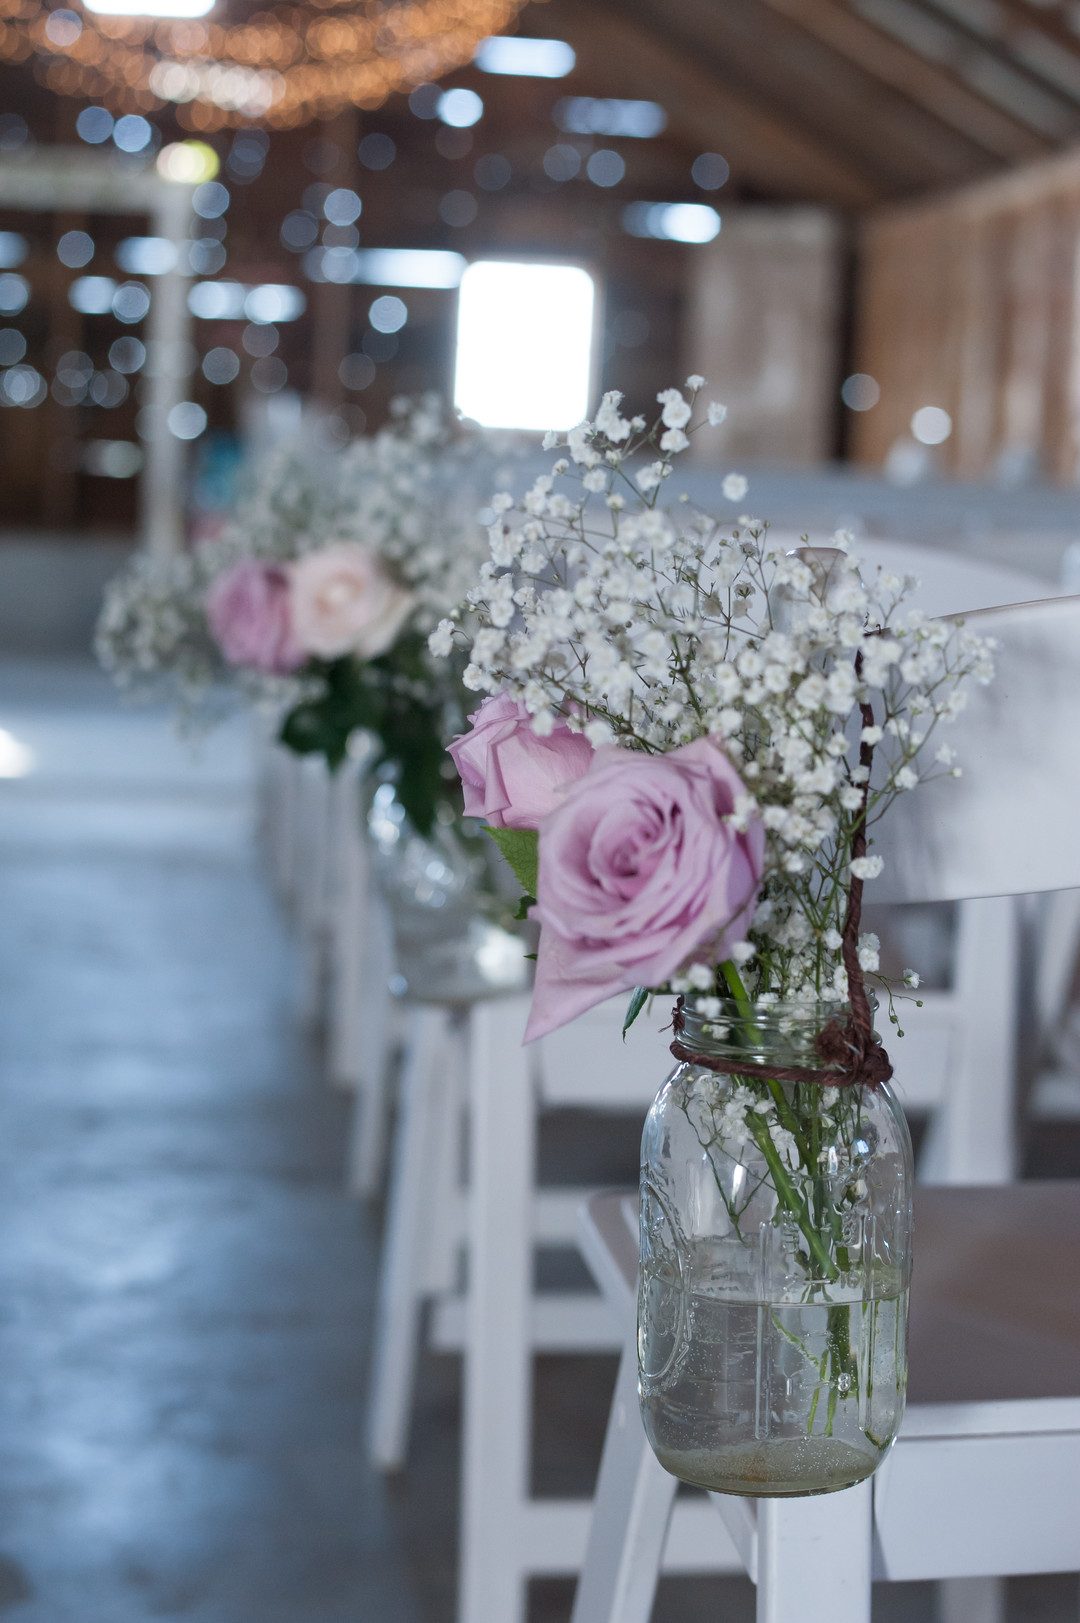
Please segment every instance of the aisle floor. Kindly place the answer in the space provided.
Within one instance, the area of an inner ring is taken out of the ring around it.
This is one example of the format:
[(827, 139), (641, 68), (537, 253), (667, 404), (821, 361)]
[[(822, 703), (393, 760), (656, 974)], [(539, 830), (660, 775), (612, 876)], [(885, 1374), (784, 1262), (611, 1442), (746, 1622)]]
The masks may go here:
[[(454, 1359), (424, 1357), (408, 1472), (384, 1483), (363, 1462), (363, 1407), (379, 1220), (342, 1193), (347, 1100), (326, 1087), (297, 1009), (298, 963), (256, 860), (250, 754), (243, 726), (216, 733), (194, 761), (159, 711), (125, 711), (88, 666), (0, 664), (0, 726), (36, 756), (27, 776), (0, 779), (0, 1578), (0, 1616), (15, 1623), (140, 1623), (163, 1617), (202, 1623), (453, 1623), (458, 1369)], [(541, 1492), (586, 1491), (601, 1442), (612, 1360), (546, 1359), (536, 1381), (544, 1434), (535, 1471)], [(664, 1582), (654, 1623), (751, 1623), (754, 1597), (745, 1579)], [(1074, 1623), (1075, 1578), (1011, 1584), (1009, 1623)], [(895, 1586), (875, 1597), (875, 1623), (931, 1623), (928, 1586)], [(534, 1586), (532, 1623), (566, 1623), (572, 1585), (558, 1580)], [(634, 1128), (606, 1134), (601, 1180), (633, 1172)], [(1054, 1133), (1055, 1173), (1080, 1173), (1080, 1158)], [(549, 1127), (549, 1154), (565, 1155), (572, 1129), (556, 1120)], [(0, 772), (15, 759), (0, 733)]]

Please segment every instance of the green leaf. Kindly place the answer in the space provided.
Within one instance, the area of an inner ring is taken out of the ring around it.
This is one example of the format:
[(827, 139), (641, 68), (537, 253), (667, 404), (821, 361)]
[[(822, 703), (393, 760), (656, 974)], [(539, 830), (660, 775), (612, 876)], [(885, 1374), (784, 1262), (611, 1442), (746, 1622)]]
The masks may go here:
[(530, 896), (535, 896), (538, 882), (538, 833), (534, 830), (526, 830), (487, 827), (486, 831), (497, 845), (525, 892)]
[(527, 921), (529, 909), (536, 904), (536, 898), (530, 895), (523, 895), (520, 899), (517, 909), (513, 915), (514, 921)]
[(628, 1007), (622, 1030), (623, 1040), (649, 998), (649, 989), (641, 986), (634, 988)]

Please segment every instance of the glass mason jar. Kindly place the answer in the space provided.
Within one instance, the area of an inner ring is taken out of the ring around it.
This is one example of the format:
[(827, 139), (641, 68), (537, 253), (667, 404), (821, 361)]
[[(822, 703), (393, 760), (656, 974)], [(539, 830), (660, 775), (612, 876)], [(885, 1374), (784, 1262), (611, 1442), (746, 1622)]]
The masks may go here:
[(756, 1497), (805, 1495), (844, 1489), (871, 1475), (898, 1431), (905, 1399), (907, 1306), (911, 1261), (912, 1145), (904, 1115), (889, 1088), (778, 1082), (768, 1067), (820, 1068), (813, 1038), (839, 1012), (835, 1005), (723, 1002), (720, 1016), (707, 1021), (687, 1011), (681, 1043), (719, 1067), (679, 1062), (651, 1107), (643, 1134), (640, 1207), (639, 1390), (645, 1429), (657, 1458), (676, 1478), (706, 1489)]
[(391, 983), (394, 992), (442, 1002), (469, 1002), (481, 997), (525, 989), (529, 982), (528, 944), (521, 926), (513, 926), (513, 911), (497, 893), (493, 876), (497, 875), (498, 850), (485, 833), (473, 832), (445, 806), (428, 836), (421, 836), (411, 824), (390, 777), (372, 779), (368, 786), (366, 823), (375, 879), (389, 910), (397, 967)]

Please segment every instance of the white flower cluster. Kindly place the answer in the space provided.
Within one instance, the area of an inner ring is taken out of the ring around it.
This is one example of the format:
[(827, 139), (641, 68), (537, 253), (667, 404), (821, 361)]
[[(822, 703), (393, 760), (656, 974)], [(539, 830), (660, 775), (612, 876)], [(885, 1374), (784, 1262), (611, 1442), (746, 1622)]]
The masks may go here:
[(139, 553), (125, 570), (108, 584), (95, 635), (95, 651), (101, 664), (122, 687), (151, 692), (165, 682), (178, 698), (182, 715), (192, 722), (201, 712), (205, 721), (215, 720), (210, 696), (225, 672), (221, 656), (208, 631), (204, 606), (206, 592), (216, 571), (205, 552), (198, 551), (162, 558)]
[(337, 453), (302, 446), (281, 449), (253, 466), (242, 479), (235, 514), (220, 535), (178, 555), (162, 559), (142, 553), (108, 586), (94, 644), (99, 659), (122, 686), (149, 689), (164, 685), (177, 697), (186, 720), (212, 719), (214, 690), (227, 676), (253, 699), (294, 702), (304, 689), (298, 680), (227, 668), (206, 623), (205, 596), (216, 577), (244, 558), (286, 562), (333, 542), (359, 542), (385, 560), (409, 589), (414, 603), (408, 626), (425, 634), (465, 596), (487, 551), (484, 529), (476, 515), (505, 454), (498, 440), (474, 428), (449, 424), (437, 395), (426, 395), (418, 402), (394, 401), (391, 425)]
[[(685, 390), (663, 390), (657, 423), (620, 415), (621, 396), (606, 394), (597, 416), (564, 436), (567, 452), (516, 504), (508, 493), (494, 497), (489, 556), (463, 607), (440, 623), (429, 645), (439, 655), (468, 641), (467, 687), (522, 699), (542, 736), (562, 717), (593, 742), (661, 753), (707, 735), (720, 743), (747, 785), (732, 819), (739, 828), (760, 817), (768, 839), (765, 881), (753, 928), (739, 952), (751, 994), (797, 999), (843, 999), (847, 992), (840, 937), (850, 875), (873, 880), (883, 863), (873, 854), (850, 861), (851, 837), (864, 812), (872, 824), (897, 796), (942, 771), (958, 772), (947, 746), (926, 762), (930, 737), (963, 709), (967, 680), (986, 682), (992, 676), (991, 646), (958, 623), (932, 621), (903, 603), (916, 582), (883, 572), (864, 582), (846, 534), (830, 550), (805, 547), (790, 555), (773, 544), (763, 522), (742, 518), (733, 526), (683, 504), (665, 511), (655, 504), (676, 455), (685, 448), (701, 379), (690, 378)], [(710, 964), (671, 983), (675, 991), (728, 994)], [(864, 937), (859, 958), (869, 973), (877, 970), (877, 942)], [(878, 747), (872, 785), (859, 753), (863, 745)], [(746, 480), (729, 474), (724, 495), (741, 501)], [(703, 420), (720, 421), (723, 409), (709, 406)]]
[(471, 425), (450, 425), (438, 396), (430, 393), (417, 402), (393, 401), (391, 423), (371, 437), (358, 438), (337, 453), (286, 448), (252, 469), (243, 498), (219, 544), (223, 564), (239, 556), (286, 561), (332, 542), (357, 542), (379, 555), (410, 589), (417, 604), (410, 624), (427, 633), (465, 595), (487, 550), (478, 514), (492, 478), (498, 477), (499, 441)]

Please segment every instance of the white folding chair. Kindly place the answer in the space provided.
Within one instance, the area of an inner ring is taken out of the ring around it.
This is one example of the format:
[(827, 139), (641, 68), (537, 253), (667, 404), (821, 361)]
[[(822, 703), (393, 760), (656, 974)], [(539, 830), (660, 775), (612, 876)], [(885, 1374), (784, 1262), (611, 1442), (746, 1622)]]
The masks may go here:
[[(930, 1117), (919, 1161), (920, 1181), (944, 1184), (1006, 1182), (1016, 1176), (1018, 1166), (1016, 1058), (1020, 1024), (1021, 943), (1024, 932), (1024, 904), (1013, 894), (961, 898), (956, 902), (951, 984), (946, 991), (930, 987), (919, 992), (920, 1008), (906, 1002), (901, 1006), (904, 1040), (894, 1043), (895, 1087), (906, 1109)], [(920, 581), (911, 601), (931, 616), (951, 615), (1045, 597), (1046, 583), (1025, 573), (944, 550), (885, 539), (858, 541), (854, 547), (868, 580), (879, 567)], [(1071, 964), (1080, 936), (1080, 899), (1065, 894), (1043, 903), (1034, 922), (1034, 1002), (1024, 1035), (1031, 1051), (1041, 1049), (1062, 1013), (1066, 961)], [(874, 885), (871, 898), (876, 905), (886, 899), (882, 886)]]
[[(949, 1623), (1002, 1623), (1004, 1574), (1080, 1568), (1080, 1520), (1061, 1514), (1063, 1482), (1080, 1483), (1080, 1370), (1073, 1352), (1068, 1375), (1039, 1363), (1039, 1347), (1060, 1333), (1061, 1292), (1080, 1332), (1075, 1253), (1044, 1271), (1035, 1250), (1016, 1239), (1029, 1195), (1016, 1186), (986, 1194), (959, 1190), (924, 1196), (921, 1211), (949, 1210), (957, 1224), (916, 1240), (917, 1257), (930, 1256), (916, 1287), (932, 1272), (940, 1315), (980, 1290), (972, 1323), (1000, 1336), (1010, 1322), (1017, 1340), (996, 1391), (984, 1401), (977, 1386), (985, 1346), (976, 1333), (953, 1408), (913, 1409), (893, 1456), (870, 1485), (813, 1500), (730, 1503), (714, 1495), (758, 1588), (758, 1623), (831, 1618), (838, 1623), (869, 1623), (872, 1504), (883, 1576), (946, 1579)], [(949, 736), (965, 766), (962, 779), (940, 781), (900, 800), (877, 832), (877, 850), (886, 861), (874, 898), (894, 902), (957, 901), (1075, 888), (1080, 880), (1080, 850), (1075, 809), (1080, 800), (1080, 597), (989, 609), (970, 617), (978, 629), (997, 638), (997, 680), (976, 691)], [(636, 1415), (636, 1350), (626, 1309), (635, 1293), (636, 1246), (626, 1227), (592, 1209), (582, 1246), (612, 1302), (623, 1301), (624, 1348), (573, 1623), (647, 1623), (663, 1548), (664, 1496), (674, 1499), (675, 1485), (653, 1458)], [(964, 1323), (952, 1322), (924, 1351), (926, 1403), (941, 1404), (939, 1378)], [(1042, 1296), (1026, 1287), (1024, 1322), (1017, 1327), (1008, 1298), (1011, 1255), (1020, 1281), (1037, 1278)], [(963, 1278), (965, 1253), (975, 1256), (973, 1283), (958, 1297), (956, 1276), (949, 1274), (950, 1248)], [(979, 1261), (979, 1232), (993, 1211), (1000, 1216)], [(1076, 1231), (1076, 1190), (1061, 1219)], [(726, 1568), (727, 1539), (718, 1548), (719, 1566)]]
[(874, 1477), (852, 1490), (801, 1499), (740, 1499), (720, 1494), (685, 1502), (645, 1441), (638, 1411), (635, 1322), (638, 1255), (636, 1197), (612, 1193), (593, 1197), (582, 1217), (582, 1245), (626, 1336), (572, 1623), (649, 1623), (661, 1562), (685, 1504), (719, 1512), (711, 1529), (701, 1520), (692, 1531), (714, 1546), (716, 1571), (729, 1571), (732, 1545), (757, 1588), (757, 1623), (869, 1623), (871, 1580), (939, 1580), (944, 1588), (942, 1623), (1005, 1623), (1001, 1576), (1080, 1569), (1080, 1520), (1075, 1511), (1080, 1472), (1080, 1277), (1074, 1264), (1080, 1242), (1080, 1183), (1062, 1181), (1005, 1188), (918, 1189), (915, 1208), (920, 1260), (912, 1288), (909, 1404), (899, 1439)]
[[(910, 1109), (930, 1112), (930, 1130), (920, 1175), (941, 1182), (1007, 1180), (1015, 1171), (1013, 1050), (1016, 1015), (1015, 967), (1017, 919), (1013, 898), (961, 903), (952, 988), (922, 994), (923, 1009), (903, 1009), (908, 1036), (898, 1060), (900, 1092)], [(447, 1137), (434, 1123), (447, 1107), (444, 1082), (407, 1058), (398, 1133), (416, 1141), (398, 1146), (383, 1267), (385, 1315), (377, 1327), (376, 1377), (372, 1399), (371, 1456), (382, 1468), (395, 1469), (404, 1463), (415, 1344), (423, 1302), (435, 1298), (434, 1345), (460, 1346), (461, 1302), (437, 1300), (454, 1285), (457, 1269), (446, 1261), (464, 1239), (460, 1190), (441, 1205), (444, 1192), (457, 1190), (458, 1179), (438, 1159), (449, 1154)], [(903, 543), (874, 541), (861, 547), (868, 565), (920, 576), (918, 601), (928, 614), (1000, 600), (1000, 595), (1028, 583), (1028, 576)], [(624, 1058), (617, 1040), (597, 1061), (608, 1103), (644, 1112), (652, 1095), (625, 1084)], [(444, 1012), (410, 1017), (420, 1054), (430, 1052), (427, 1025), (443, 1020), (445, 1048), (467, 1041), (467, 1023)], [(377, 1141), (365, 1132), (357, 1135), (358, 1158)], [(586, 1318), (578, 1315), (578, 1337), (595, 1335)], [(419, 1179), (411, 1189), (400, 1188), (399, 1178)], [(450, 1068), (456, 1078), (464, 1071), (459, 1057)], [(354, 1185), (369, 1188), (369, 1180), (358, 1174)], [(622, 1023), (617, 1010), (603, 1019)], [(398, 1233), (414, 1236), (398, 1245)]]

